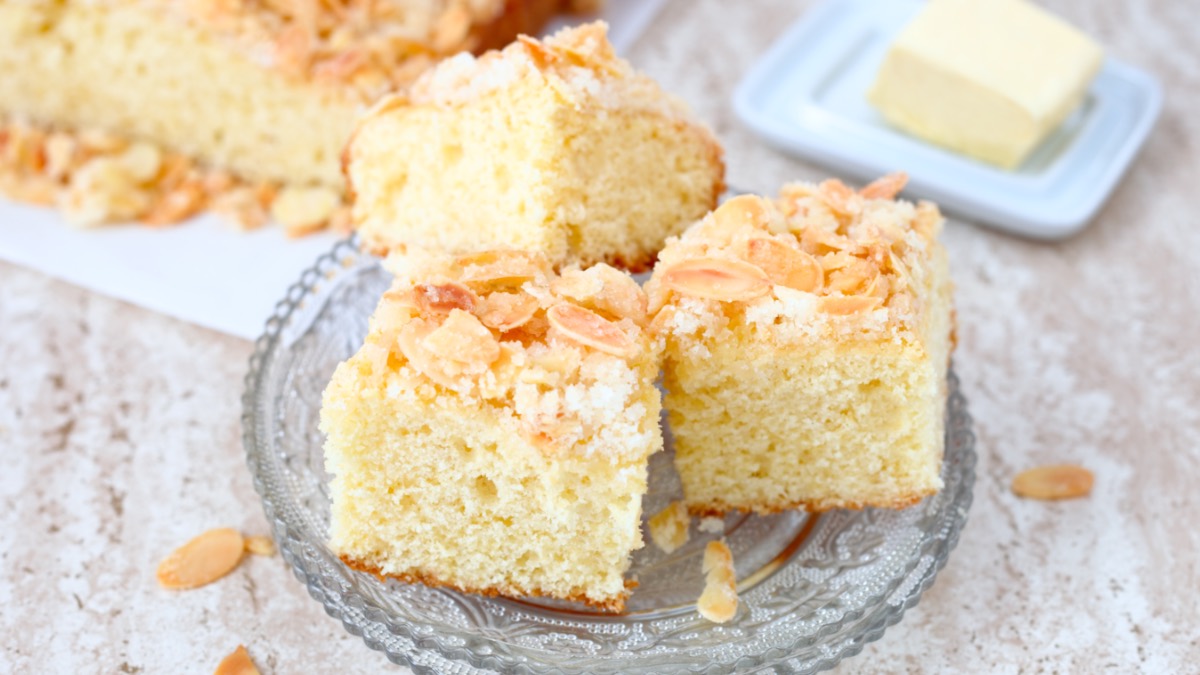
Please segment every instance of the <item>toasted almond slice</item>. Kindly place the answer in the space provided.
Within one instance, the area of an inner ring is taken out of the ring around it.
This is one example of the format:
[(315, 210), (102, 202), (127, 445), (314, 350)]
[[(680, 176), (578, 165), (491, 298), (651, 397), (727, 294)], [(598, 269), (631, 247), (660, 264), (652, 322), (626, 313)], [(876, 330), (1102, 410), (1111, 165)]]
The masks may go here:
[(879, 307), (882, 303), (882, 299), (876, 296), (858, 295), (851, 296), (829, 296), (821, 297), (819, 301), (819, 310), (827, 314), (834, 315), (849, 315), (866, 312)]
[(738, 601), (736, 586), (736, 579), (731, 552), (724, 541), (710, 541), (706, 546), (702, 568), (706, 575), (705, 587), (697, 603), (697, 609), (702, 616), (715, 623), (724, 623), (733, 618), (737, 611)]
[(462, 284), (455, 282), (445, 282), (438, 284), (419, 284), (414, 287), (414, 295), (418, 309), (423, 315), (436, 314), (448, 314), (453, 308), (469, 312), (473, 311), (478, 303), (478, 298), (472, 291)]
[(484, 298), (477, 312), (483, 324), (502, 332), (511, 331), (528, 323), (536, 313), (539, 308), (539, 301), (534, 297), (525, 293), (494, 292)]
[(645, 293), (630, 275), (601, 262), (585, 270), (567, 269), (551, 283), (551, 290), (554, 294), (574, 301), (586, 307), (607, 313), (618, 318), (627, 318), (640, 325), (645, 322), (648, 302)]
[(436, 329), (436, 325), (421, 319), (415, 319), (405, 324), (400, 330), (397, 337), (397, 344), (401, 353), (415, 369), (436, 383), (452, 389), (458, 385), (458, 367), (446, 368), (447, 364), (436, 358), (424, 345), (425, 338)]
[(488, 286), (518, 286), (525, 282), (545, 275), (548, 266), (543, 256), (532, 252), (516, 250), (492, 250), (457, 257), (454, 264), (461, 270), (460, 281), (466, 284)]
[(627, 333), (614, 323), (589, 310), (567, 303), (560, 303), (550, 308), (546, 315), (552, 328), (565, 337), (581, 345), (594, 348), (602, 352), (621, 357), (632, 355), (636, 344)]
[(1027, 470), (1017, 475), (1012, 481), (1012, 491), (1019, 496), (1035, 499), (1046, 500), (1066, 499), (1089, 495), (1093, 486), (1094, 478), (1091, 471), (1076, 465), (1048, 465)]
[(734, 197), (724, 202), (711, 214), (721, 231), (729, 231), (747, 225), (764, 230), (769, 224), (771, 219), (767, 201), (760, 196), (749, 194), (742, 194)]
[(804, 229), (800, 236), (802, 246), (806, 251), (816, 254), (825, 253), (829, 251), (846, 251), (854, 248), (854, 243), (848, 238), (823, 227), (811, 226)]
[(648, 523), (650, 536), (655, 545), (665, 553), (670, 554), (685, 544), (689, 538), (690, 518), (686, 507), (682, 501), (674, 501), (650, 519)]
[(820, 197), (829, 208), (836, 213), (844, 215), (851, 214), (855, 209), (856, 192), (837, 179), (828, 179), (819, 184), (818, 188)]
[(755, 299), (769, 292), (771, 287), (770, 281), (765, 272), (759, 268), (746, 262), (738, 260), (710, 258), (698, 258), (680, 262), (670, 267), (663, 273), (662, 282), (666, 287), (686, 295), (723, 301), (743, 301)]
[(878, 199), (891, 200), (903, 190), (909, 180), (905, 172), (894, 172), (877, 179), (858, 191), (861, 196), (868, 199)]
[(463, 364), (472, 370), (482, 370), (499, 358), (500, 352), (499, 344), (491, 332), (474, 314), (458, 309), (452, 309), (441, 326), (427, 334), (423, 341), (423, 347), (438, 358)]
[(869, 262), (861, 259), (852, 257), (845, 261), (842, 267), (830, 271), (828, 276), (827, 287), (830, 291), (851, 295), (857, 294), (862, 289), (866, 288), (879, 273), (877, 269)]
[(239, 645), (236, 650), (224, 658), (218, 665), (214, 675), (259, 675), (259, 671), (256, 667), (244, 645)]
[(824, 283), (824, 271), (815, 258), (774, 238), (756, 237), (746, 241), (746, 257), (749, 262), (763, 270), (774, 283), (797, 290), (812, 292), (818, 291)]
[(230, 528), (220, 528), (205, 532), (174, 551), (161, 562), (157, 570), (157, 580), (166, 589), (187, 589), (199, 587), (220, 579), (234, 569), (242, 558), (244, 551), (243, 537), (238, 531)]
[(263, 535), (244, 537), (245, 551), (254, 555), (269, 556), (273, 556), (276, 551), (275, 543), (271, 537)]

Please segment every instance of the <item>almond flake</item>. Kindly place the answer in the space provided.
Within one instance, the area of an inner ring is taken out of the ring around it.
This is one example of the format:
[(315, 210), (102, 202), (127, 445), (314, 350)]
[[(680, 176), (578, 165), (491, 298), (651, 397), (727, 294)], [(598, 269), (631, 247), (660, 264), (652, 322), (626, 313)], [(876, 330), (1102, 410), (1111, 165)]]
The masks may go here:
[(738, 260), (710, 258), (698, 258), (680, 262), (666, 269), (662, 277), (662, 282), (666, 287), (686, 295), (723, 301), (742, 301), (751, 300), (770, 292), (771, 284), (765, 272), (759, 268), (746, 262)]
[(437, 328), (432, 324), (420, 319), (415, 319), (405, 324), (400, 330), (397, 337), (397, 344), (401, 353), (415, 369), (437, 384), (453, 389), (459, 385), (458, 377), (461, 369), (438, 358), (427, 349), (424, 344), (425, 338)]
[(522, 326), (529, 322), (534, 316), (539, 308), (539, 301), (534, 297), (525, 293), (494, 292), (487, 296), (478, 308), (478, 314), (484, 325), (502, 332), (507, 332)]
[(647, 309), (647, 297), (632, 276), (601, 262), (586, 270), (568, 269), (552, 282), (550, 288), (554, 294), (574, 301), (588, 308), (607, 313), (617, 318), (627, 318), (641, 325), (645, 321)]
[(429, 352), (441, 359), (461, 363), (470, 371), (482, 371), (499, 357), (500, 351), (499, 345), (489, 329), (483, 325), (477, 317), (470, 313), (459, 309), (452, 309), (443, 323), (424, 338), (423, 345)]
[(635, 349), (635, 343), (626, 332), (614, 323), (589, 310), (567, 303), (560, 303), (547, 310), (547, 318), (552, 328), (565, 337), (581, 345), (591, 347), (605, 353), (620, 357), (630, 356)]
[(161, 562), (157, 570), (157, 578), (161, 586), (170, 589), (187, 589), (199, 587), (220, 579), (234, 569), (242, 558), (245, 546), (242, 535), (236, 530), (229, 528), (209, 530), (174, 551)]
[(727, 232), (745, 226), (750, 226), (764, 230), (769, 224), (771, 220), (767, 202), (761, 197), (749, 194), (744, 194), (733, 197), (721, 204), (712, 214), (719, 230)]
[(462, 284), (454, 282), (445, 282), (438, 284), (419, 284), (414, 287), (413, 294), (419, 311), (424, 315), (435, 314), (447, 314), (452, 310), (457, 309), (469, 312), (473, 311), (480, 301), (472, 291)]
[(1015, 477), (1012, 483), (1012, 491), (1018, 496), (1042, 500), (1053, 500), (1080, 497), (1088, 495), (1093, 487), (1094, 477), (1090, 471), (1082, 467), (1074, 465), (1049, 465), (1026, 470)]
[(244, 645), (239, 645), (236, 650), (224, 658), (218, 665), (214, 675), (259, 675), (259, 670), (257, 669)]
[(859, 190), (859, 194), (866, 199), (876, 199), (891, 200), (903, 190), (909, 180), (905, 172), (896, 172), (884, 176), (876, 180)]
[(773, 238), (757, 237), (746, 241), (746, 258), (750, 263), (763, 270), (774, 283), (800, 291), (815, 292), (821, 289), (824, 279), (824, 271), (819, 263), (810, 255)]
[(273, 556), (276, 552), (276, 547), (272, 538), (264, 535), (257, 535), (244, 538), (245, 551), (252, 554), (263, 556)]
[(690, 518), (686, 507), (682, 501), (675, 501), (651, 518), (648, 523), (650, 536), (655, 545), (665, 553), (670, 554), (685, 544), (689, 538)]
[(519, 286), (525, 282), (544, 276), (546, 271), (546, 261), (541, 255), (531, 252), (515, 250), (496, 250), (461, 256), (455, 260), (455, 265), (462, 271), (458, 279), (464, 283), (493, 287), (506, 286)]
[(711, 541), (706, 546), (702, 568), (706, 576), (704, 589), (697, 603), (697, 609), (704, 618), (716, 623), (724, 623), (733, 618), (737, 611), (738, 603), (736, 584), (736, 576), (733, 564), (731, 551), (723, 541)]
[(819, 311), (832, 315), (851, 315), (866, 312), (879, 307), (882, 303), (882, 299), (874, 296), (856, 295), (852, 296), (826, 296), (819, 299)]
[(828, 179), (819, 184), (818, 188), (820, 196), (826, 205), (837, 214), (848, 215), (857, 210), (855, 202), (856, 194), (853, 190), (837, 179)]

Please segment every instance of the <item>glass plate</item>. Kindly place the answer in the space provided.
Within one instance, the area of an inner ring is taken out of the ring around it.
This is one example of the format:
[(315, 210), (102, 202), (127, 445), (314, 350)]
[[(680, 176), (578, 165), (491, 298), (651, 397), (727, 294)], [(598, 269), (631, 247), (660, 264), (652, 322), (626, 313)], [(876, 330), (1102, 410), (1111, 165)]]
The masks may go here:
[[(321, 394), (336, 365), (356, 351), (366, 333), (368, 317), (391, 280), (375, 258), (359, 252), (351, 239), (319, 258), (279, 304), (256, 345), (245, 381), (243, 432), (250, 470), (282, 553), (313, 597), (351, 632), (396, 663), (408, 665), (417, 673), (722, 672), (735, 669), (782, 673), (811, 673), (830, 667), (882, 635), (929, 588), (957, 541), (971, 502), (976, 458), (971, 423), (954, 373), (950, 374), (943, 492), (905, 510), (834, 511), (819, 515), (791, 512), (768, 516), (730, 515), (720, 525), (736, 560), (741, 601), (736, 619), (721, 626), (698, 617), (693, 604), (703, 585), (700, 563), (705, 542), (722, 533), (702, 532), (694, 520), (690, 543), (668, 557), (649, 544), (634, 554), (631, 574), (640, 582), (622, 615), (604, 615), (570, 603), (480, 597), (377, 578), (348, 568), (325, 546), (329, 504), (318, 418)], [(653, 457), (644, 513), (653, 514), (680, 495), (679, 481), (672, 469), (669, 449)]]

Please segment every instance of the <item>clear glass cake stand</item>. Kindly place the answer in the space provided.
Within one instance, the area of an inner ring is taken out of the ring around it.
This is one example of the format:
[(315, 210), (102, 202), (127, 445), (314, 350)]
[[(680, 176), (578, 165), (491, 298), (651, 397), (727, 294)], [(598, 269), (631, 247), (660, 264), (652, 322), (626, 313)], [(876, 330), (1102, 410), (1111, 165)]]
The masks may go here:
[[(330, 505), (317, 421), (322, 391), (337, 364), (355, 352), (366, 332), (368, 316), (390, 280), (376, 258), (359, 252), (354, 240), (346, 240), (318, 259), (279, 303), (257, 343), (245, 381), (243, 431), (249, 466), (281, 552), (315, 600), (367, 645), (419, 673), (552, 673), (729, 672), (813, 673), (830, 667), (880, 637), (930, 587), (958, 540), (971, 503), (976, 459), (970, 418), (955, 375), (950, 373), (943, 492), (905, 510), (836, 511), (818, 515), (791, 512), (770, 516), (728, 516), (723, 528), (737, 565), (741, 602), (736, 619), (721, 626), (698, 616), (693, 603), (703, 585), (700, 563), (705, 542), (720, 534), (694, 532), (688, 545), (667, 557), (650, 544), (635, 554), (631, 574), (640, 582), (623, 615), (605, 615), (563, 602), (487, 598), (379, 579), (347, 568), (325, 545)], [(666, 452), (654, 456), (644, 512), (651, 515), (679, 496), (679, 482), (672, 469), (669, 433)]]

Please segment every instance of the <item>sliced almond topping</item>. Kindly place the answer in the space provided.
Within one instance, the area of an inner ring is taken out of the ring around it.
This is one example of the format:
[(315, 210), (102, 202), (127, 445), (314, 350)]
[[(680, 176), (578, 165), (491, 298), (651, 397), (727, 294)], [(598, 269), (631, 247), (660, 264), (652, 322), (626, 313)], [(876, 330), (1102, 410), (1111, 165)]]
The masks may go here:
[(722, 204), (711, 214), (721, 231), (729, 231), (747, 225), (762, 229), (766, 229), (771, 220), (768, 204), (762, 197), (749, 194), (744, 194), (733, 197)]
[(641, 288), (631, 276), (604, 263), (600, 263), (586, 270), (567, 269), (551, 283), (551, 290), (554, 294), (574, 301), (584, 306), (621, 318), (628, 318), (640, 325), (644, 323), (647, 311), (647, 298)]
[(831, 291), (850, 295), (857, 294), (861, 290), (867, 287), (879, 274), (878, 270), (870, 263), (861, 259), (852, 257), (839, 262), (841, 266), (829, 272), (826, 286)]
[(1049, 465), (1026, 470), (1015, 477), (1012, 483), (1012, 491), (1018, 496), (1042, 500), (1053, 500), (1080, 497), (1088, 495), (1093, 487), (1094, 478), (1092, 472), (1082, 467), (1074, 465)]
[(707, 258), (699, 258), (680, 262), (670, 267), (663, 273), (662, 282), (666, 287), (686, 295), (723, 301), (743, 301), (755, 299), (769, 292), (771, 287), (770, 281), (765, 272), (754, 265), (738, 260)]
[(818, 291), (824, 283), (824, 271), (819, 263), (811, 255), (772, 238), (756, 237), (746, 241), (746, 257), (749, 262), (764, 271), (774, 283), (797, 290), (812, 292)]
[(837, 179), (828, 179), (819, 184), (818, 188), (820, 196), (826, 205), (837, 214), (846, 215), (851, 214), (855, 209), (855, 199), (857, 195), (853, 190)]
[(436, 52), (447, 53), (461, 46), (462, 42), (466, 37), (470, 29), (472, 19), (469, 11), (464, 5), (456, 5), (447, 10), (438, 20), (434, 29), (431, 45)]
[(903, 172), (894, 172), (877, 179), (861, 189), (858, 193), (863, 197), (869, 199), (878, 199), (891, 200), (904, 189), (908, 181), (908, 175)]
[(235, 568), (242, 558), (245, 544), (242, 535), (229, 527), (207, 531), (174, 551), (161, 562), (157, 570), (157, 578), (161, 586), (170, 589), (189, 589), (205, 585), (223, 577)]
[(470, 313), (459, 309), (452, 309), (442, 325), (425, 336), (423, 343), (424, 348), (434, 355), (444, 360), (460, 362), (472, 370), (483, 370), (500, 356), (499, 344), (488, 328), (483, 325), (477, 317)]
[(259, 670), (257, 669), (244, 645), (239, 645), (236, 650), (224, 658), (218, 665), (214, 675), (259, 675)]
[(245, 537), (244, 543), (246, 552), (257, 555), (266, 556), (273, 556), (276, 551), (275, 543), (271, 537), (263, 535)]
[(690, 518), (686, 507), (682, 501), (675, 501), (651, 518), (648, 523), (650, 536), (655, 545), (665, 553), (670, 554), (685, 544), (689, 538)]
[(882, 299), (875, 296), (855, 295), (853, 296), (829, 296), (821, 297), (819, 301), (819, 309), (826, 314), (835, 315), (850, 315), (870, 311), (882, 305)]
[(435, 314), (446, 314), (455, 309), (459, 309), (468, 312), (473, 311), (479, 302), (477, 297), (472, 291), (462, 284), (454, 282), (445, 282), (438, 284), (420, 284), (415, 286), (413, 294), (419, 311), (424, 315)]
[(457, 386), (460, 368), (451, 363), (446, 363), (439, 359), (424, 346), (425, 338), (436, 329), (435, 325), (420, 319), (413, 319), (401, 328), (397, 337), (397, 344), (402, 354), (414, 368), (434, 382), (446, 387), (453, 388)]
[(531, 252), (515, 250), (496, 250), (461, 256), (456, 259), (455, 264), (462, 271), (459, 278), (463, 283), (493, 287), (502, 286), (519, 286), (525, 282), (545, 275), (547, 265), (543, 256)]
[(844, 251), (853, 249), (855, 245), (849, 238), (821, 227), (811, 226), (804, 229), (800, 236), (801, 245), (807, 252), (818, 254), (830, 251)]
[(738, 601), (736, 585), (736, 575), (734, 570), (731, 551), (723, 541), (711, 541), (706, 546), (702, 568), (706, 575), (705, 587), (697, 603), (697, 609), (702, 616), (715, 623), (724, 623), (733, 618), (737, 611)]
[(483, 324), (502, 332), (507, 332), (522, 326), (531, 320), (539, 308), (539, 301), (534, 297), (525, 293), (494, 292), (485, 297), (478, 309), (478, 314)]
[(579, 344), (597, 349), (602, 352), (621, 357), (629, 356), (634, 352), (635, 344), (628, 334), (614, 323), (589, 310), (567, 303), (559, 303), (548, 310), (547, 317), (552, 328), (565, 337)]

